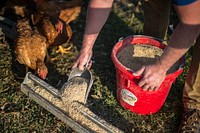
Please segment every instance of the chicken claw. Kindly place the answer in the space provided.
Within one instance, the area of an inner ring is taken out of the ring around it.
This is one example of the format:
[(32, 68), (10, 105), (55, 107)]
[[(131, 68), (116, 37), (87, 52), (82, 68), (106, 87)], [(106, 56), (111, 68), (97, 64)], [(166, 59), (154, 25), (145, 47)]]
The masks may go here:
[(59, 53), (59, 51), (62, 55), (67, 54), (71, 54), (73, 52), (69, 51), (72, 47), (71, 43), (70, 46), (66, 48), (61, 47), (63, 46), (58, 46), (59, 49), (55, 51), (57, 52), (55, 53)]

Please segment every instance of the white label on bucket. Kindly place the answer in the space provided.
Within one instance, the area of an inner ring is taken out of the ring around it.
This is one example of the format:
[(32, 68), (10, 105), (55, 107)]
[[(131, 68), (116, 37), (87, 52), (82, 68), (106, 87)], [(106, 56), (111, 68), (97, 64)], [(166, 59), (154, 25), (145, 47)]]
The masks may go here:
[(122, 100), (130, 105), (134, 106), (136, 101), (137, 101), (137, 97), (132, 93), (126, 89), (122, 89), (120, 93), (121, 93)]

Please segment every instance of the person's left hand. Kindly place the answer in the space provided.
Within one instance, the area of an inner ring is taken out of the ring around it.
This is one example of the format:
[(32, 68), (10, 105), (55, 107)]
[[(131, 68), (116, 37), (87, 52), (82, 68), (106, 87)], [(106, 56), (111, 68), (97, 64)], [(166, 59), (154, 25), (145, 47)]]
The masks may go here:
[(148, 91), (157, 90), (160, 86), (161, 84), (164, 80), (166, 76), (166, 72), (168, 72), (162, 68), (161, 65), (153, 64), (152, 65), (144, 66), (134, 73), (132, 74), (135, 76), (140, 76), (141, 74), (142, 78), (139, 82), (138, 85), (138, 86), (143, 88), (143, 90), (150, 90)]

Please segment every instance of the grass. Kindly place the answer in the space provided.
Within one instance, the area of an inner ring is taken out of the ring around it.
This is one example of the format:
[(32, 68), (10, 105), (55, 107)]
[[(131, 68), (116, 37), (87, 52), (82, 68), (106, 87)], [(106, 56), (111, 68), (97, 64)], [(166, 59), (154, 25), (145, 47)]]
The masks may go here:
[[(92, 59), (94, 63), (91, 70), (94, 77), (94, 83), (91, 90), (88, 101), (93, 106), (90, 106), (91, 110), (93, 111), (101, 117), (126, 132), (147, 133), (170, 133), (176, 131), (180, 122), (181, 108), (181, 100), (182, 90), (189, 63), (191, 59), (190, 55), (187, 53), (186, 64), (184, 67), (184, 72), (177, 79), (175, 84), (173, 84), (166, 101), (160, 111), (153, 115), (144, 116), (136, 114), (126, 110), (119, 105), (116, 99), (116, 90), (115, 69), (111, 59), (111, 55), (112, 49), (120, 37), (125, 37), (129, 35), (142, 33), (143, 21), (143, 13), (140, 1), (128, 2), (130, 1), (124, 0), (120, 1), (116, 0), (113, 6), (113, 9), (107, 22), (103, 28), (97, 40), (93, 50), (94, 53)], [(39, 132), (45, 133), (66, 132), (74, 132), (74, 131), (46, 110), (37, 104), (20, 91), (20, 85), (25, 74), (24, 66), (18, 64), (13, 53), (13, 43), (8, 40), (9, 44), (0, 44), (0, 113), (0, 132), (30, 132), (34, 133)], [(59, 88), (66, 81), (77, 53), (80, 48), (84, 29), (86, 12), (86, 8), (83, 8), (78, 20), (72, 23), (73, 32), (74, 32), (72, 41), (74, 45), (74, 54), (68, 55), (55, 54), (56, 47), (50, 50), (50, 56), (57, 59), (47, 65), (49, 72), (47, 79), (47, 82), (53, 86)]]

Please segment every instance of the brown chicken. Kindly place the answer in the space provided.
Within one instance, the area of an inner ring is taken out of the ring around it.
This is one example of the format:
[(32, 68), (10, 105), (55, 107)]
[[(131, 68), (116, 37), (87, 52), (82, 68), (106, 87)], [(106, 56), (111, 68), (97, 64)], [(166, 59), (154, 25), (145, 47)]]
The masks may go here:
[(40, 33), (46, 37), (48, 41), (49, 45), (55, 45), (59, 46), (59, 50), (62, 54), (64, 53), (68, 53), (70, 52), (66, 52), (70, 49), (70, 46), (64, 50), (61, 45), (62, 44), (70, 41), (72, 37), (72, 30), (69, 24), (71, 22), (75, 20), (76, 20), (80, 13), (81, 9), (81, 4), (82, 0), (62, 1), (39, 0), (34, 0), (36, 1), (37, 9), (39, 13), (34, 14), (32, 19), (34, 24), (36, 24)]
[(81, 7), (80, 0), (76, 2), (74, 0), (74, 6), (66, 8), (65, 8), (60, 11), (59, 18), (64, 21), (64, 22), (68, 24), (73, 21), (77, 19), (81, 11)]
[[(62, 14), (60, 17), (61, 12), (62, 12), (68, 16), (64, 16), (67, 20), (71, 20), (68, 22), (70, 22), (76, 19), (79, 14), (81, 10), (81, 7), (83, 0), (74, 0), (68, 1), (62, 0), (64, 1), (60, 0), (59, 1), (57, 0), (35, 0), (37, 10), (41, 12), (45, 13), (51, 16), (55, 16), (60, 18), (61, 20), (62, 18)], [(66, 20), (65, 22), (67, 22)]]
[(37, 30), (32, 30), (31, 25), (30, 27), (29, 20), (27, 19), (20, 19), (19, 21), (18, 19), (17, 26), (18, 36), (16, 40), (15, 39), (16, 43), (15, 51), (18, 62), (25, 65), (26, 67), (26, 72), (28, 71), (28, 67), (34, 70), (35, 70), (39, 77), (40, 77), (43, 79), (45, 79), (48, 72), (47, 67), (46, 67), (44, 62), (46, 54), (47, 54), (47, 46), (46, 39), (42, 36), (39, 34)]
[(66, 51), (70, 49), (70, 47), (66, 48), (65, 49), (61, 47), (62, 44), (67, 43), (69, 42), (72, 36), (72, 31), (69, 25), (69, 24), (64, 23), (63, 21), (56, 18), (47, 14), (41, 13), (41, 12), (33, 15), (32, 20), (33, 23), (37, 28), (40, 34), (44, 36), (47, 40), (47, 48), (49, 48), (51, 46), (59, 46), (59, 50), (56, 52), (61, 52), (62, 54), (66, 53), (70, 53)]
[(36, 5), (34, 1), (35, 0), (5, 0), (3, 4), (1, 9), (0, 14), (6, 17), (12, 19), (10, 20), (15, 20), (20, 19), (26, 17), (30, 17), (32, 13), (36, 11)]

